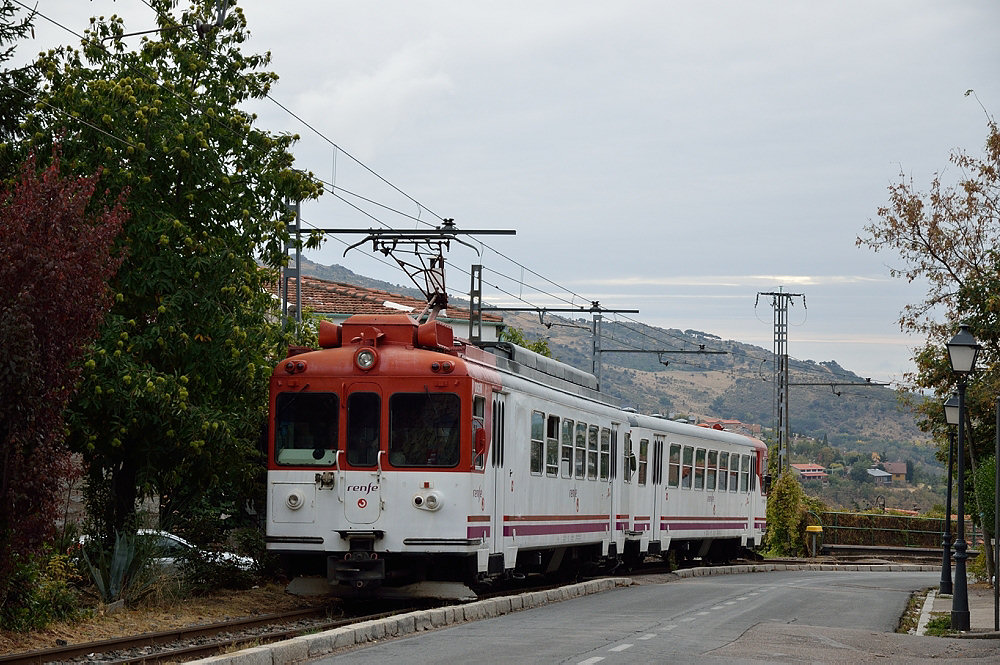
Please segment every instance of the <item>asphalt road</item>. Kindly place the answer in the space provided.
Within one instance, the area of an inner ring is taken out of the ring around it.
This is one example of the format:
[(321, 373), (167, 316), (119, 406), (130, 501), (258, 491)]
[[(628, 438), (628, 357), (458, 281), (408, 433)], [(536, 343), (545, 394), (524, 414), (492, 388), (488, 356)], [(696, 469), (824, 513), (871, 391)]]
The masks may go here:
[(583, 665), (693, 661), (712, 663), (811, 662), (833, 663), (890, 662), (1000, 662), (1000, 645), (997, 640), (961, 640), (893, 634), (912, 591), (936, 585), (935, 573), (827, 572), (786, 572), (691, 578), (664, 584), (647, 584), (569, 600), (482, 621), (466, 623), (351, 650), (311, 662), (318, 663), (520, 663), (567, 663)]

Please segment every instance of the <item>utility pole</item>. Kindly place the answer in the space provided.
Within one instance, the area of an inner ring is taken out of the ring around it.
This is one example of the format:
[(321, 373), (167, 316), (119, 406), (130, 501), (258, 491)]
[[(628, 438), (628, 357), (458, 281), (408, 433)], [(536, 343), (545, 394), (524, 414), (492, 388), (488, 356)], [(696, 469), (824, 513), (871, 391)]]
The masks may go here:
[[(286, 209), (294, 213), (294, 223), (288, 225), (289, 238), (285, 242), (285, 251), (286, 257), (285, 264), (282, 269), (281, 290), (282, 314), (284, 322), (288, 323), (293, 317), (296, 324), (300, 324), (302, 315), (301, 295), (302, 291), (301, 278), (301, 228), (300, 201), (293, 203), (284, 203)], [(293, 278), (295, 282), (294, 309), (294, 316), (289, 317), (289, 283)], [(294, 266), (292, 265), (293, 259), (291, 253), (294, 248)]]
[(772, 297), (774, 337), (774, 349), (775, 363), (773, 373), (773, 419), (778, 459), (777, 472), (779, 476), (787, 465), (789, 438), (789, 371), (787, 346), (788, 336), (788, 308), (793, 298), (802, 297), (803, 308), (806, 306), (804, 293), (785, 293), (780, 286), (778, 292), (758, 292), (756, 306), (761, 295)]

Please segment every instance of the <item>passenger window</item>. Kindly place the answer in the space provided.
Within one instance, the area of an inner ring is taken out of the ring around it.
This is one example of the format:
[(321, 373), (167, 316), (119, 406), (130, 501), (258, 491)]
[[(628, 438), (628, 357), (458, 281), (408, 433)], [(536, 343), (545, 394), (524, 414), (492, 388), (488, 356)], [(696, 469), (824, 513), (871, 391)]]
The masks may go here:
[(682, 470), (681, 487), (684, 489), (689, 489), (692, 487), (693, 465), (694, 449), (686, 445), (683, 449)]
[(694, 489), (699, 490), (704, 489), (705, 469), (706, 454), (704, 449), (697, 449), (695, 457), (695, 466)]
[(530, 473), (534, 475), (541, 475), (542, 471), (542, 457), (544, 442), (544, 435), (545, 417), (543, 413), (535, 411), (531, 414), (530, 457)]
[(673, 487), (675, 488), (679, 486), (680, 476), (681, 446), (678, 444), (671, 444), (669, 449), (668, 472), (668, 487)]
[(575, 467), (575, 478), (584, 480), (586, 468), (586, 442), (587, 424), (578, 422), (576, 426), (576, 431), (575, 446), (576, 450), (574, 459)]
[(546, 440), (546, 475), (550, 477), (556, 477), (558, 474), (559, 456), (559, 418), (553, 415), (549, 415), (547, 423)]
[(572, 478), (573, 472), (573, 441), (574, 421), (569, 419), (564, 419), (562, 422), (561, 456), (562, 470), (562, 477), (567, 478)]
[(645, 485), (647, 480), (648, 455), (649, 441), (648, 439), (641, 439), (639, 446), (638, 479), (639, 485)]
[(355, 466), (372, 466), (376, 465), (379, 448), (380, 405), (380, 397), (377, 393), (356, 392), (349, 395), (347, 402), (347, 459), (349, 464)]
[(721, 452), (719, 460), (719, 482), (718, 487), (719, 491), (727, 491), (728, 485), (728, 476), (729, 454), (728, 452)]
[(738, 491), (739, 477), (739, 455), (735, 453), (730, 455), (729, 478), (729, 490), (732, 494)]
[(608, 480), (610, 474), (611, 454), (611, 445), (610, 443), (611, 435), (610, 429), (604, 428), (601, 430), (600, 449), (600, 481)]
[(744, 493), (748, 492), (749, 487), (750, 467), (750, 456), (742, 456), (742, 471), (740, 485), (740, 491)]
[(623, 480), (627, 483), (631, 483), (632, 477), (632, 469), (631, 465), (632, 455), (631, 433), (625, 433), (625, 444), (623, 448), (623, 471), (624, 475)]
[(713, 450), (708, 452), (708, 456), (706, 476), (706, 489), (709, 491), (715, 491), (717, 482), (718, 452)]
[(276, 399), (275, 422), (275, 444), (274, 451), (278, 465), (329, 466), (335, 465), (338, 444), (339, 402), (336, 393), (311, 393), (295, 392), (278, 394)]
[(599, 428), (595, 425), (591, 425), (588, 431), (587, 475), (589, 480), (596, 480), (598, 477), (598, 463), (599, 453), (598, 448)]
[(485, 398), (481, 396), (475, 396), (473, 403), (473, 435), (470, 444), (474, 461), (474, 467), (482, 470), (485, 466), (485, 454), (476, 454), (475, 449), (475, 436), (477, 431), (481, 429), (485, 429)]

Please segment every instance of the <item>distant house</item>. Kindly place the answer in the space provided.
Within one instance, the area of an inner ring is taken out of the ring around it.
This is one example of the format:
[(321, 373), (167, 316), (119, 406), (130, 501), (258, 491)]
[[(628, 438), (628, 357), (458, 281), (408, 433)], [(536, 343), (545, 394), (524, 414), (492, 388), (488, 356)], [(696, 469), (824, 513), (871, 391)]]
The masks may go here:
[(892, 475), (892, 483), (899, 485), (906, 483), (907, 465), (905, 462), (887, 462), (883, 464), (884, 470)]
[(880, 469), (870, 468), (866, 471), (873, 479), (876, 484), (883, 485), (891, 485), (894, 476), (890, 473)]
[[(341, 323), (353, 314), (396, 314), (405, 313), (415, 318), (420, 315), (426, 303), (418, 299), (385, 291), (330, 281), (303, 275), (301, 295), (303, 307), (311, 309), (317, 314), (334, 323)], [(469, 309), (450, 306), (438, 315), (437, 320), (451, 326), (457, 337), (467, 338), (469, 331)], [(483, 311), (482, 316), (482, 341), (496, 341), (500, 330), (504, 327), (502, 317)], [(294, 277), (290, 282), (289, 291), (294, 294)], [(277, 284), (272, 284), (272, 292), (277, 298)], [(289, 310), (294, 311), (294, 302), (289, 302)]]
[(791, 464), (789, 465), (795, 473), (803, 479), (810, 480), (819, 480), (825, 483), (828, 482), (829, 475), (823, 466), (813, 463), (807, 463), (803, 464)]
[(744, 423), (737, 419), (703, 418), (698, 420), (698, 424), (708, 427), (732, 432), (755, 438), (759, 438), (761, 434), (761, 425)]

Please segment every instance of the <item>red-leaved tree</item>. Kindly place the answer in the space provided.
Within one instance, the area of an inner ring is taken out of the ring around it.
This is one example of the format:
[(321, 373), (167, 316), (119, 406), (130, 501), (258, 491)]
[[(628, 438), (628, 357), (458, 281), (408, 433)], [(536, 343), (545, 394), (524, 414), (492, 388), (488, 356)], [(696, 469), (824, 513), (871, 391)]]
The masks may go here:
[(18, 558), (32, 554), (52, 537), (60, 492), (71, 472), (70, 455), (64, 444), (63, 411), (74, 389), (83, 351), (93, 339), (112, 298), (107, 285), (122, 261), (115, 253), (114, 242), (127, 216), (119, 199), (110, 208), (94, 200), (98, 177), (61, 177), (59, 153), (40, 174), (34, 154), (22, 166), (19, 178), (9, 189), (0, 190), (0, 466), (0, 606), (6, 600), (7, 584)]

